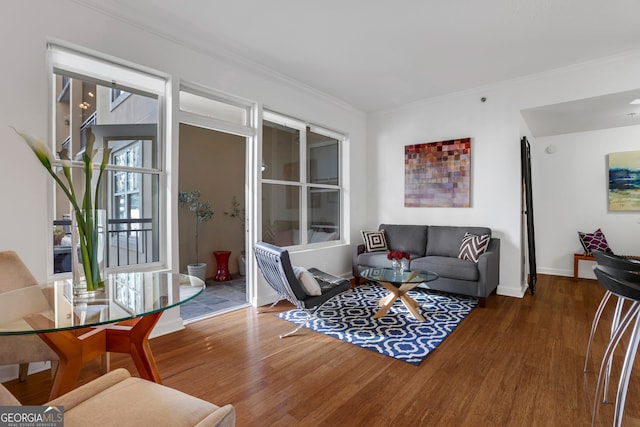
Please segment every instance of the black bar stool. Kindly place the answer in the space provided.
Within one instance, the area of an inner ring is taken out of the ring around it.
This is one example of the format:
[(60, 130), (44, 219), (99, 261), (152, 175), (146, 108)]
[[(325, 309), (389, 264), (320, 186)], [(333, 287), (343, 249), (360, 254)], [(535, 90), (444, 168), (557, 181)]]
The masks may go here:
[[(599, 251), (592, 251), (598, 265), (629, 271), (635, 271), (640, 272), (640, 262), (624, 257)], [(612, 293), (607, 289), (598, 307), (595, 315), (593, 321), (589, 337), (587, 349), (585, 357), (584, 372), (588, 372), (588, 363), (592, 342), (602, 314), (607, 304), (612, 297)], [(611, 327), (611, 335), (613, 335), (620, 321), (620, 317), (622, 313), (624, 302), (624, 298), (617, 298), (616, 306)], [(607, 367), (607, 372), (605, 378), (603, 397), (603, 403), (607, 403), (607, 398), (609, 386), (610, 364)]]
[(614, 352), (629, 326), (634, 323), (629, 345), (625, 354), (624, 363), (620, 377), (616, 399), (616, 405), (614, 415), (614, 426), (621, 426), (629, 379), (640, 339), (640, 273), (598, 265), (594, 269), (598, 282), (609, 292), (623, 301), (630, 301), (631, 305), (620, 319), (614, 330), (602, 360), (598, 376), (592, 416), (592, 426), (595, 426), (600, 394), (605, 380), (608, 382), (609, 370)]

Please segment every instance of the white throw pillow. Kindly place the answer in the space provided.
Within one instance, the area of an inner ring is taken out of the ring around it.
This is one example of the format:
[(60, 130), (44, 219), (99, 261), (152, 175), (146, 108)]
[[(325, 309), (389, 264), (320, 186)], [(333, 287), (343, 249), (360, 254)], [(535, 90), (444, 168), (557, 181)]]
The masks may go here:
[(292, 266), (294, 273), (301, 284), (304, 290), (307, 295), (314, 296), (318, 296), (322, 294), (320, 285), (310, 272), (306, 268), (296, 266)]

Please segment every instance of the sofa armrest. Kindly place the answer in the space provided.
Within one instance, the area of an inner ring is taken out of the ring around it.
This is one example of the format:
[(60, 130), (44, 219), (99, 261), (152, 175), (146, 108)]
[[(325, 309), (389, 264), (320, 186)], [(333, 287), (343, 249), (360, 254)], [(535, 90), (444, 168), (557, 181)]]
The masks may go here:
[(479, 257), (478, 264), (479, 277), (478, 286), (478, 297), (488, 297), (497, 287), (499, 283), (500, 257), (500, 238), (492, 238), (486, 252)]
[(131, 377), (130, 373), (125, 368), (118, 368), (108, 373), (63, 395), (48, 402), (47, 405), (52, 406), (64, 406), (66, 412), (80, 404), (90, 399), (117, 384)]
[(64, 405), (65, 425), (74, 426), (97, 425), (121, 426), (133, 424), (148, 426), (165, 425), (211, 427), (231, 427), (235, 425), (236, 415), (232, 405), (226, 405), (222, 407), (172, 388), (150, 381), (129, 375), (128, 371), (121, 368), (104, 375), (48, 403), (52, 406)]
[(196, 423), (196, 427), (234, 427), (235, 423), (236, 415), (234, 407), (230, 403), (219, 408), (197, 424)]
[(358, 244), (353, 246), (352, 257), (352, 270), (354, 278), (355, 278), (359, 277), (358, 264), (358, 256), (363, 253), (365, 252), (365, 245), (363, 244)]
[(21, 406), (21, 404), (15, 397), (12, 393), (1, 384), (0, 385), (0, 406)]

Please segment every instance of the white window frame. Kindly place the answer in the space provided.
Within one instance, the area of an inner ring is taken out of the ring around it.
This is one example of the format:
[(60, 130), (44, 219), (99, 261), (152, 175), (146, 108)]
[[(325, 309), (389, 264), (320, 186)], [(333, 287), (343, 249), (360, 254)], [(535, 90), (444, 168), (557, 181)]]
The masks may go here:
[[(247, 253), (251, 253), (251, 249), (256, 241), (261, 226), (256, 212), (261, 212), (261, 191), (258, 159), (261, 159), (261, 147), (258, 143), (261, 133), (261, 109), (257, 102), (246, 99), (188, 81), (180, 81), (178, 93), (184, 92), (206, 98), (244, 110), (244, 120), (240, 123), (227, 120), (223, 117), (212, 115), (206, 115), (182, 110), (178, 107), (178, 118), (177, 122), (240, 136), (246, 138), (245, 197), (244, 201), (246, 222), (245, 226)], [(258, 273), (257, 265), (253, 257), (247, 256), (246, 263), (247, 299), (254, 306), (258, 306), (258, 297), (257, 280), (254, 279)]]
[[(274, 184), (300, 187), (300, 242), (289, 247), (293, 251), (307, 248), (330, 247), (342, 245), (346, 242), (345, 199), (344, 176), (345, 172), (343, 167), (345, 147), (347, 136), (338, 132), (316, 125), (270, 110), (263, 110), (262, 120), (278, 124), (298, 130), (300, 135), (299, 148), (300, 175), (298, 181), (286, 181), (270, 179), (261, 179), (261, 184)], [(324, 188), (340, 191), (340, 210), (339, 214), (340, 228), (340, 239), (324, 242), (309, 243), (308, 229), (311, 225), (308, 218), (308, 210), (309, 206), (308, 193), (310, 188)], [(338, 166), (339, 176), (337, 185), (328, 185), (308, 182), (307, 175), (308, 171), (307, 154), (307, 128), (312, 132), (321, 134), (338, 141)]]
[[(56, 105), (55, 80), (57, 75), (66, 75), (76, 78), (95, 82), (104, 86), (112, 85), (120, 89), (125, 88), (128, 93), (124, 99), (132, 93), (157, 96), (158, 102), (158, 125), (157, 132), (159, 189), (167, 188), (167, 167), (169, 146), (166, 142), (170, 120), (170, 111), (166, 108), (171, 98), (170, 80), (168, 75), (100, 53), (59, 42), (50, 42), (47, 47), (47, 70), (49, 78), (49, 129), (51, 148), (55, 153), (56, 129)], [(167, 192), (160, 191), (158, 195), (159, 200), (158, 225), (158, 242), (159, 260), (155, 262), (109, 268), (110, 271), (125, 268), (129, 271), (136, 270), (140, 271), (164, 269), (171, 258), (169, 244), (170, 228), (167, 221), (169, 205)], [(51, 247), (47, 251), (47, 274), (51, 279), (68, 273), (53, 275), (53, 241), (49, 239)], [(55, 184), (51, 183), (48, 207), (48, 223), (53, 223), (54, 216)], [(62, 164), (58, 161), (54, 161), (55, 167)]]

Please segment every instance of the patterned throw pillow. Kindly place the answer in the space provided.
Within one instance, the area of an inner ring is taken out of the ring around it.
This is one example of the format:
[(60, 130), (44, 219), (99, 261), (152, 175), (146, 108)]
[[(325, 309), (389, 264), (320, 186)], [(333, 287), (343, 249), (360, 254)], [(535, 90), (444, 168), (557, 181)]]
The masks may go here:
[(608, 243), (601, 229), (597, 229), (594, 233), (588, 233), (578, 232), (579, 238), (582, 245), (586, 254), (591, 255), (593, 250), (596, 250), (611, 254), (613, 254), (613, 252), (609, 247)]
[(371, 252), (386, 251), (388, 250), (385, 236), (384, 231), (361, 231), (365, 246), (366, 252)]
[(466, 233), (462, 240), (458, 257), (461, 259), (477, 263), (480, 256), (487, 250), (491, 237), (490, 235), (484, 235), (480, 236), (470, 233)]

